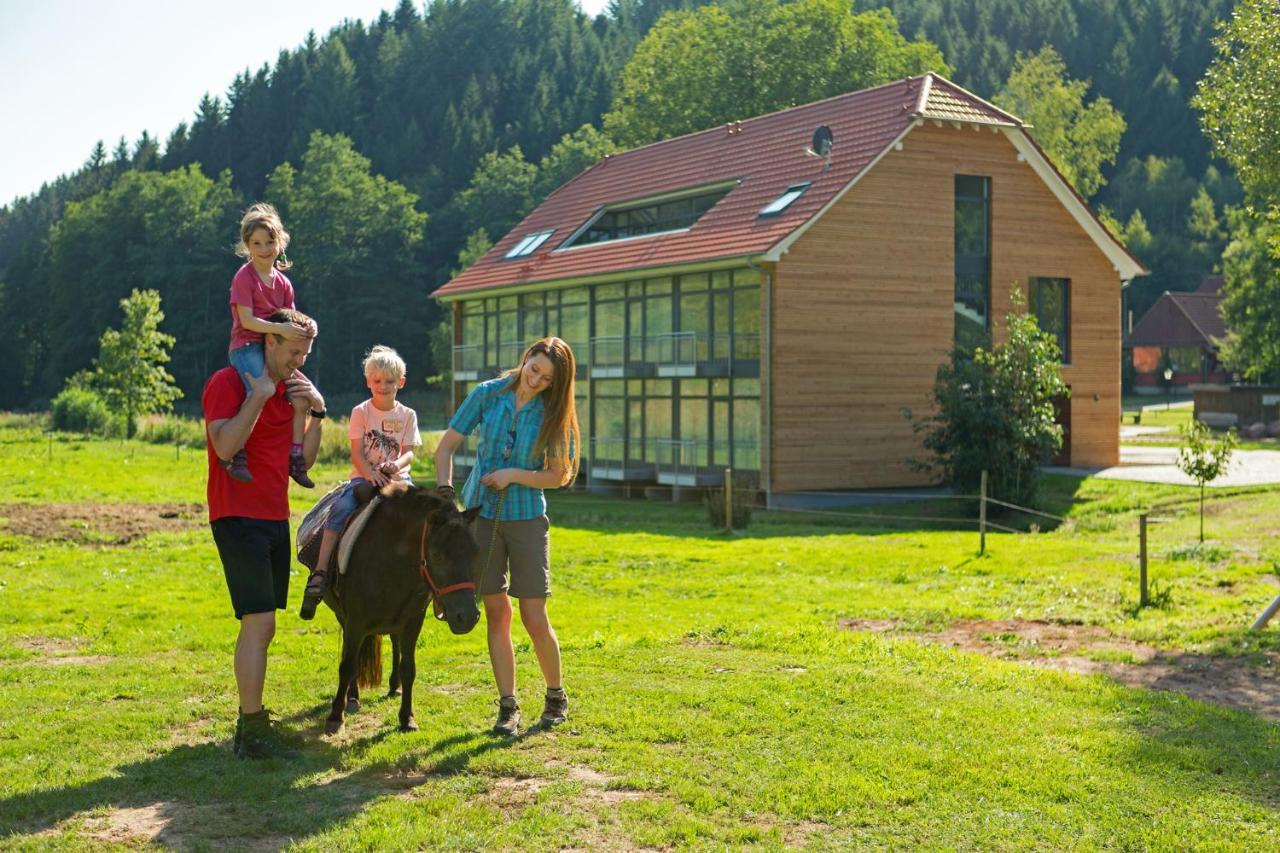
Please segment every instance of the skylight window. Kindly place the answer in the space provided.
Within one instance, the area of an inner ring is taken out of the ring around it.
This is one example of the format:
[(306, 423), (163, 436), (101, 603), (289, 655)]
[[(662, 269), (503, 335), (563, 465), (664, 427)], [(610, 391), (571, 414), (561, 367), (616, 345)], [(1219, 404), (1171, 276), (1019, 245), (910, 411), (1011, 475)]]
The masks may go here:
[(530, 234), (525, 237), (505, 255), (504, 260), (529, 256), (537, 249), (546, 242), (549, 237), (554, 233), (554, 229)]
[(761, 210), (758, 215), (762, 217), (780, 214), (806, 191), (812, 183), (804, 183), (791, 186), (781, 195)]
[(727, 183), (605, 208), (576, 233), (563, 248), (679, 231), (689, 228), (704, 214), (713, 207), (737, 185), (737, 181)]

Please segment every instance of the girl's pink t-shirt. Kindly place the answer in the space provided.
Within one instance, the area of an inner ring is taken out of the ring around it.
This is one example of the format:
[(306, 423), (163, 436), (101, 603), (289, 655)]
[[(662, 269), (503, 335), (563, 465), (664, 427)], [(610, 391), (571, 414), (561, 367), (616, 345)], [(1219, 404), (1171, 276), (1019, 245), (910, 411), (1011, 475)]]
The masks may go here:
[(261, 279), (250, 263), (245, 263), (233, 277), (230, 290), (230, 307), (232, 318), (230, 349), (235, 349), (246, 344), (263, 341), (263, 334), (246, 329), (241, 324), (237, 305), (248, 305), (254, 317), (264, 320), (276, 311), (285, 308), (291, 309), (295, 308), (293, 285), (282, 272), (273, 269), (272, 285), (268, 287)]

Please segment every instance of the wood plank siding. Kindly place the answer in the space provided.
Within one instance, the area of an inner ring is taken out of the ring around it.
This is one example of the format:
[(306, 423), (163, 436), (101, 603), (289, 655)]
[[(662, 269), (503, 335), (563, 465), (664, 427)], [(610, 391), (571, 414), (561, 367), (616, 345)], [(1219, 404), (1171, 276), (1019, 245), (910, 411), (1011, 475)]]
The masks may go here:
[(772, 357), (768, 378), (773, 405), (771, 416), (770, 479), (772, 490), (867, 488), (924, 484), (928, 478), (908, 468), (907, 459), (925, 454), (902, 411), (927, 412), (936, 368), (947, 356), (954, 334), (954, 175), (991, 177), (991, 317), (999, 341), (1014, 281), (1025, 290), (1029, 277), (1070, 278), (1070, 363), (1062, 372), (1071, 390), (1071, 463), (1087, 467), (1117, 464), (1120, 414), (1120, 278), (1113, 265), (1000, 132), (928, 122), (906, 134), (901, 151), (892, 150), (792, 246), (775, 266), (769, 310)]

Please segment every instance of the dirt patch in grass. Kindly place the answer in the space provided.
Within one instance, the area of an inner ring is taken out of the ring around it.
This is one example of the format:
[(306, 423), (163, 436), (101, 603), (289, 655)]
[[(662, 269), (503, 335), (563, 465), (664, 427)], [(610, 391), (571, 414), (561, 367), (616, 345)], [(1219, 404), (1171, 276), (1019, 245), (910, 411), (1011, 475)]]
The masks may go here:
[(900, 627), (894, 620), (853, 619), (840, 622), (846, 629), (898, 635), (1042, 667), (1085, 674), (1102, 674), (1131, 687), (1177, 692), (1201, 701), (1252, 712), (1269, 719), (1280, 720), (1280, 654), (1267, 653), (1247, 659), (1229, 656), (1166, 652), (1114, 635), (1099, 626), (1030, 620), (960, 620), (933, 632), (916, 633)]
[(277, 851), (289, 845), (291, 839), (276, 836), (255, 838), (245, 837), (236, 830), (241, 824), (231, 811), (215, 804), (198, 805), (172, 801), (162, 801), (142, 806), (114, 808), (104, 816), (87, 819), (81, 832), (83, 837), (93, 842), (131, 846), (150, 843), (173, 849), (190, 849), (198, 847), (220, 847), (219, 841), (226, 841), (239, 850), (256, 851)]
[[(48, 666), (99, 665), (107, 662), (111, 659), (107, 656), (78, 654), (80, 647), (72, 641), (66, 639), (38, 636), (16, 638), (12, 641), (16, 647), (37, 653), (39, 665)], [(33, 663), (29, 660), (20, 660), (15, 663), (24, 664)]]
[(136, 503), (0, 503), (1, 531), (44, 541), (68, 542), (91, 547), (106, 547), (127, 545), (154, 532), (187, 530), (206, 525), (207, 514), (204, 505), (196, 503), (145, 504)]

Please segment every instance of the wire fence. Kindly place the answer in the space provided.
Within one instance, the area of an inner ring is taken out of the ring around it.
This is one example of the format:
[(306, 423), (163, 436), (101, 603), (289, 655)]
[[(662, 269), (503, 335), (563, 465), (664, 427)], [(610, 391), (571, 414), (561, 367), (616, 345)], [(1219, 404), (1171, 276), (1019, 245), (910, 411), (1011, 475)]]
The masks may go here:
[[(735, 478), (732, 469), (724, 469), (722, 485), (704, 486), (709, 477), (699, 478), (699, 485), (674, 483), (592, 481), (591, 487), (615, 489), (624, 494), (641, 493), (648, 496), (677, 498), (689, 494), (700, 494), (710, 507), (713, 524), (728, 530), (747, 526), (750, 513), (772, 515), (840, 521), (859, 526), (915, 526), (926, 525), (977, 531), (979, 538), (979, 553), (985, 553), (987, 531), (1015, 534), (1035, 533), (1040, 526), (1034, 520), (1026, 530), (1015, 527), (1010, 519), (992, 520), (990, 510), (997, 508), (1005, 515), (1012, 513), (1060, 524), (1066, 521), (1063, 516), (993, 498), (987, 494), (987, 477), (984, 471), (978, 494), (959, 494), (935, 492), (857, 492), (844, 495), (822, 491), (787, 491), (785, 499), (808, 499), (813, 503), (831, 502), (828, 506), (789, 506), (760, 502), (761, 492), (753, 478)], [(973, 505), (973, 512), (961, 515), (945, 515), (927, 512), (860, 511), (841, 507), (840, 502), (851, 498), (860, 503), (881, 501), (875, 505), (962, 502)]]

